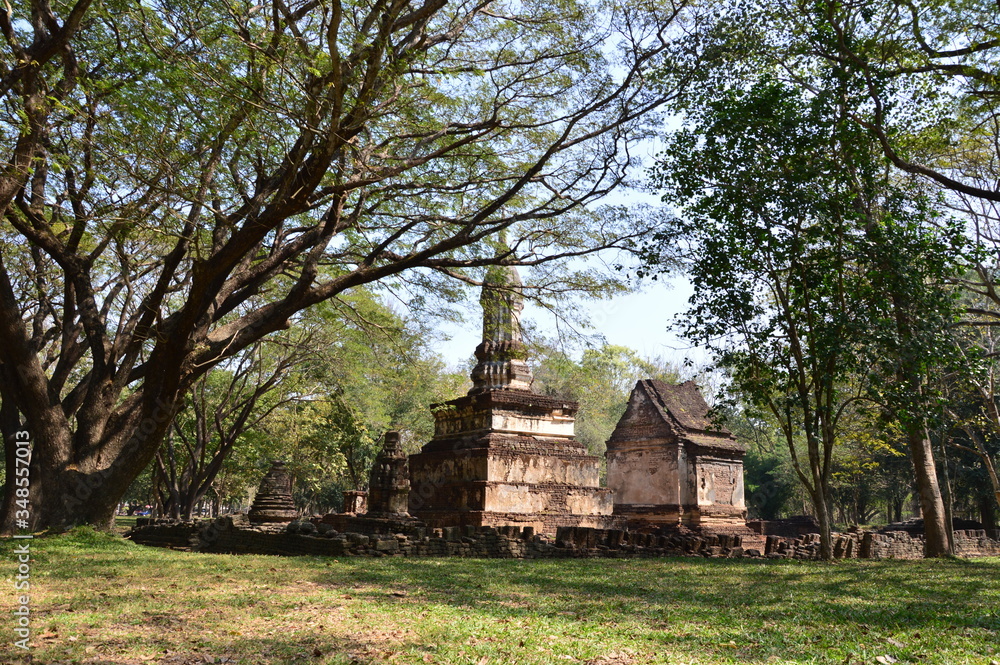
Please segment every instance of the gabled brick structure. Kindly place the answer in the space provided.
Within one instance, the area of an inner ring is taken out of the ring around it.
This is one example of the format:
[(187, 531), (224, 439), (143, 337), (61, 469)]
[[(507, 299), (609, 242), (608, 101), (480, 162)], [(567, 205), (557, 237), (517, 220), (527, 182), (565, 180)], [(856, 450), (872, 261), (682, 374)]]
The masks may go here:
[(614, 514), (625, 516), (630, 526), (683, 526), (710, 528), (744, 525), (746, 516), (743, 479), (743, 459), (746, 449), (730, 433), (710, 422), (709, 408), (697, 386), (691, 381), (676, 385), (654, 380), (640, 380), (632, 391), (626, 411), (607, 443), (608, 486), (614, 493)]
[(520, 330), (521, 283), (513, 267), (492, 270), (483, 286), (483, 340), (476, 350), (477, 364), (472, 373), (473, 387), (466, 396), (435, 406), (435, 435), (418, 454), (410, 456), (409, 513), (431, 527), (516, 525), (533, 527), (538, 533), (553, 533), (561, 526), (618, 528), (625, 520), (613, 517), (613, 502), (610, 490), (599, 487), (600, 458), (588, 454), (583, 444), (574, 439), (574, 421), (578, 403), (532, 393), (530, 387), (532, 379)]

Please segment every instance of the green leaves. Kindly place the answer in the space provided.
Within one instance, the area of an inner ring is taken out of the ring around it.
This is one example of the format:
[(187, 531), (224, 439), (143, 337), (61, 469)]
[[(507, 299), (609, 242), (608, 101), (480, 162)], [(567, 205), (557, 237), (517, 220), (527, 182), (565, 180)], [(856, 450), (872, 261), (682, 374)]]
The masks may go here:
[[(934, 394), (925, 386), (934, 374), (952, 369), (955, 356), (947, 328), (957, 312), (944, 282), (957, 273), (965, 246), (959, 228), (937, 212), (940, 204), (919, 187), (890, 176), (878, 145), (854, 117), (869, 94), (834, 61), (805, 71), (773, 51), (758, 70), (743, 78), (722, 76), (724, 83), (681, 101), (687, 126), (666, 139), (666, 147), (652, 175), (666, 202), (677, 206), (681, 212), (660, 238), (677, 238), (690, 246), (687, 271), (696, 289), (683, 334), (711, 351), (748, 407), (771, 414), (780, 427), (797, 474), (811, 496), (824, 534), (824, 552), (830, 557), (828, 513), (834, 454), (850, 405), (860, 398), (873, 399), (902, 422), (924, 422)], [(664, 252), (656, 240), (645, 251), (651, 264)], [(803, 76), (796, 84), (781, 80), (790, 68)]]
[(652, 378), (672, 382), (681, 381), (681, 370), (661, 359), (653, 360), (641, 358), (630, 348), (612, 345), (605, 345), (598, 348), (586, 348), (578, 361), (563, 352), (550, 347), (539, 348), (535, 354), (538, 358), (534, 372), (533, 389), (540, 393), (579, 401), (580, 407), (576, 423), (576, 438), (585, 444), (591, 454), (603, 455), (606, 442), (623, 414), (631, 391), (638, 380)]

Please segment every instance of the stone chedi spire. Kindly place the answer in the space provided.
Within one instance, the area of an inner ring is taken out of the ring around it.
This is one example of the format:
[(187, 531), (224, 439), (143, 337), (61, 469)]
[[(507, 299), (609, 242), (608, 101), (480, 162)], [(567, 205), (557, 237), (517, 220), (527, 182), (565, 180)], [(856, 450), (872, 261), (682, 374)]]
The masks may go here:
[(473, 385), (470, 394), (499, 389), (508, 390), (530, 391), (532, 376), (526, 361), (527, 353), (522, 339), (521, 314), (523, 307), (523, 285), (516, 269), (512, 266), (494, 266), (488, 271), (483, 283), (480, 301), (483, 309), (483, 339), (474, 351), (478, 362), (471, 374)]
[(291, 478), (283, 461), (272, 461), (272, 466), (262, 479), (252, 506), (248, 513), (249, 520), (253, 523), (280, 523), (294, 521), (299, 516), (292, 497)]
[(586, 447), (574, 438), (574, 419), (578, 403), (532, 392), (520, 322), (523, 305), (522, 284), (514, 267), (498, 266), (488, 272), (482, 288), (483, 339), (474, 352), (478, 361), (471, 374), (473, 386), (467, 395), (432, 406), (435, 420), (435, 436), (408, 460), (413, 491), (409, 493), (409, 513), (430, 527), (514, 525), (533, 528), (540, 533), (554, 533), (561, 525), (612, 529), (624, 524), (624, 518), (614, 516), (611, 491), (600, 487), (600, 459), (587, 453)]
[(399, 431), (390, 431), (385, 434), (383, 447), (376, 459), (372, 468), (370, 477), (367, 515), (377, 517), (393, 517), (408, 516), (408, 498), (410, 487), (408, 459), (402, 448)]

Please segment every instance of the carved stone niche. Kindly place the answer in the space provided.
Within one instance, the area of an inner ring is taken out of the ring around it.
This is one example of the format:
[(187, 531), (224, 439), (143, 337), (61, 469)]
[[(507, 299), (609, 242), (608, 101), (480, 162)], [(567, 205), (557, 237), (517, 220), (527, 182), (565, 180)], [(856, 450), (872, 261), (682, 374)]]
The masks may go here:
[(399, 431), (390, 431), (385, 434), (383, 447), (376, 459), (371, 472), (368, 496), (368, 516), (393, 517), (407, 516), (410, 485), (408, 465), (408, 459), (403, 451)]
[(283, 461), (272, 461), (272, 466), (261, 481), (258, 491), (252, 506), (248, 513), (249, 520), (253, 523), (278, 523), (291, 522), (299, 517), (292, 496), (291, 478)]

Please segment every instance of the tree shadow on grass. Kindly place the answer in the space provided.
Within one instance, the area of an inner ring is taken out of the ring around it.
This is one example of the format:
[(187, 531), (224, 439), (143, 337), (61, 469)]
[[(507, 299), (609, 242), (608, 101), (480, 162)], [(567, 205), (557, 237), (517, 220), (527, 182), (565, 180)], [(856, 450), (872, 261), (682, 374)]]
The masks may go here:
[[(78, 544), (61, 550), (75, 559), (62, 562), (58, 547), (40, 546), (39, 570), (64, 585), (76, 578), (97, 580), (110, 598), (95, 599), (96, 589), (81, 589), (73, 603), (130, 603), (155, 613), (158, 606), (124, 585), (141, 581), (128, 559), (133, 556), (158, 581), (205, 567), (194, 581), (224, 586), (229, 578), (264, 583), (287, 592), (297, 584), (315, 584), (336, 597), (352, 595), (351, 606), (401, 626), (419, 613), (430, 612), (434, 620), (414, 623), (419, 639), (401, 634), (374, 641), (361, 635), (349, 642), (316, 635), (318, 642), (298, 643), (289, 636), (247, 640), (267, 650), (263, 660), (245, 659), (246, 663), (384, 663), (387, 652), (397, 653), (397, 662), (477, 663), (479, 658), (458, 657), (456, 645), (485, 626), (511, 625), (490, 635), (518, 634), (526, 639), (541, 630), (564, 635), (563, 655), (579, 656), (578, 663), (593, 660), (588, 651), (605, 644), (634, 646), (641, 654), (669, 652), (698, 655), (709, 662), (766, 662), (775, 655), (783, 662), (845, 663), (845, 643), (871, 642), (877, 634), (881, 646), (900, 629), (942, 634), (987, 633), (995, 643), (1000, 635), (1000, 561), (854, 561), (835, 564), (787, 561), (675, 559), (592, 559), (512, 560), (342, 557), (338, 559), (205, 555), (154, 550), (147, 553), (130, 544), (101, 543), (81, 562)], [(186, 596), (183, 587), (169, 598), (185, 613), (205, 602)], [(516, 639), (511, 654), (491, 662), (516, 662), (532, 645), (518, 650)], [(236, 643), (212, 636), (205, 648), (225, 650)], [(433, 638), (452, 651), (440, 661), (428, 641)], [(247, 591), (268, 604), (267, 591)], [(305, 653), (311, 643), (321, 656)], [(244, 606), (227, 597), (231, 609)], [(184, 630), (199, 630), (194, 619)], [(177, 653), (178, 658), (202, 652)]]
[(532, 560), (370, 560), (358, 559), (340, 562), (374, 602), (383, 602), (386, 588), (405, 589), (414, 607), (435, 603), (492, 620), (533, 620), (539, 617), (562, 618), (569, 624), (587, 622), (611, 625), (630, 620), (646, 627), (641, 637), (695, 653), (719, 653), (720, 662), (763, 662), (777, 653), (787, 662), (845, 662), (843, 653), (861, 642), (884, 648), (896, 633), (958, 635), (971, 631), (987, 632), (994, 644), (1000, 636), (1000, 563), (961, 561), (874, 561), (841, 563), (660, 559)]
[(304, 640), (294, 640), (286, 638), (254, 638), (236, 641), (220, 640), (197, 649), (162, 650), (155, 655), (138, 658), (86, 649), (84, 644), (69, 652), (57, 647), (34, 649), (24, 655), (14, 655), (12, 660), (3, 659), (5, 665), (115, 665), (205, 665), (212, 663), (223, 665), (366, 665), (370, 663), (399, 662), (424, 662), (424, 655), (433, 654), (434, 649), (412, 640), (387, 642), (374, 639), (341, 639), (328, 636), (317, 635)]
[[(509, 589), (524, 589), (528, 595), (548, 598), (554, 610), (571, 612), (598, 607), (686, 606), (695, 611), (709, 611), (717, 615), (730, 610), (751, 611), (762, 620), (784, 618), (786, 606), (795, 605), (800, 613), (819, 612), (818, 618), (832, 622), (859, 623), (890, 630), (902, 625), (913, 628), (947, 625), (1000, 631), (1000, 618), (978, 616), (968, 611), (1000, 600), (1000, 564), (957, 560), (927, 562), (889, 561), (831, 564), (812, 562), (730, 561), (689, 559), (612, 559), (525, 561), (465, 559), (442, 565), (436, 560), (412, 559), (342, 560), (340, 564), (351, 569), (353, 580), (379, 588), (403, 587), (418, 590), (427, 599), (452, 605), (464, 605), (486, 611), (509, 595)], [(517, 611), (506, 604), (501, 604), (504, 616)], [(321, 571), (315, 581), (326, 579)], [(839, 598), (848, 604), (838, 605)]]

